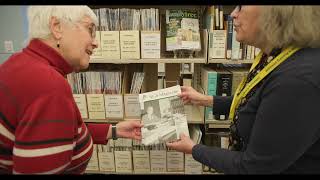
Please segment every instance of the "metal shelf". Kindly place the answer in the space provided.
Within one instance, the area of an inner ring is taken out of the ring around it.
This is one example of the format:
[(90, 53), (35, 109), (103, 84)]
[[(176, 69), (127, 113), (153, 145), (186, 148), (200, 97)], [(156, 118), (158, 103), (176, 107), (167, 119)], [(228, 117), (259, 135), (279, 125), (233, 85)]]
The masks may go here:
[[(195, 106), (190, 105), (186, 105), (185, 108), (185, 112), (186, 110), (188, 124), (203, 124), (204, 122), (203, 118), (201, 117), (199, 109)], [(84, 119), (84, 122), (93, 123), (117, 123), (124, 120), (132, 120), (132, 118), (124, 118), (122, 119), (93, 119), (95, 120), (89, 119)]]
[[(110, 172), (94, 170), (86, 170), (85, 173), (90, 174), (113, 174), (130, 175), (134, 175), (132, 174), (141, 175), (146, 175), (151, 174), (156, 175), (158, 174), (161, 175), (159, 174), (178, 175), (184, 174), (189, 175), (184, 172)], [(210, 175), (219, 174), (221, 173), (211, 172), (202, 172), (202, 174)]]
[(208, 125), (208, 128), (220, 128), (227, 129), (229, 128), (231, 124), (231, 120), (223, 120), (225, 121), (217, 120), (206, 120), (205, 123), (206, 124)]
[(124, 119), (120, 119), (114, 120), (116, 119), (110, 120), (112, 119), (108, 120), (110, 119), (93, 119), (95, 120), (91, 119), (84, 119), (83, 118), (84, 122), (89, 123), (113, 123), (111, 124), (116, 123), (117, 123), (123, 120)]
[(214, 63), (229, 64), (252, 64), (253, 62), (253, 60), (243, 59), (245, 60), (226, 59), (210, 59), (209, 58), (208, 63)]
[(141, 63), (206, 63), (206, 59), (204, 58), (170, 58), (152, 59), (108, 59), (100, 58), (90, 59), (90, 63), (105, 63), (122, 64)]

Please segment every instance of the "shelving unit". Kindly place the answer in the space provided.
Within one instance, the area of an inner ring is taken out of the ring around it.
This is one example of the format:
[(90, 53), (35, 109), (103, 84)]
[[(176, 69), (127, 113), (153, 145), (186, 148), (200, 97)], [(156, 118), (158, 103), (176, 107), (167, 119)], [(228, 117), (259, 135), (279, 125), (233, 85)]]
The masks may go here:
[(228, 129), (229, 128), (231, 124), (231, 120), (227, 120), (223, 121), (219, 120), (206, 120), (206, 124), (208, 125), (208, 128), (217, 128), (221, 129), (220, 128), (224, 129)]
[[(201, 72), (201, 66), (204, 65), (210, 66), (209, 63), (213, 66), (228, 65), (241, 65), (247, 66), (253, 63), (253, 59), (216, 59), (208, 58), (208, 54), (209, 35), (208, 31), (201, 26), (200, 34), (201, 44), (201, 51), (195, 53), (194, 58), (188, 58), (186, 54), (182, 56), (177, 56), (181, 58), (173, 58), (173, 53), (165, 51), (165, 41), (166, 43), (165, 35), (164, 10), (173, 7), (169, 6), (164, 6), (156, 7), (152, 7), (161, 9), (160, 14), (160, 20), (162, 17), (162, 22), (160, 22), (160, 31), (161, 35), (160, 44), (160, 58), (156, 59), (120, 59), (94, 58), (90, 59), (90, 63), (94, 66), (112, 66), (116, 67), (125, 66), (125, 69), (130, 71), (135, 67), (143, 66), (143, 70), (146, 74), (145, 83), (146, 87), (144, 87), (142, 92), (146, 92), (154, 90), (154, 87), (157, 87), (156, 80), (159, 76), (168, 77), (166, 72), (178, 72), (177, 68), (178, 64), (189, 63), (193, 65), (193, 69), (192, 72), (183, 72), (180, 68), (180, 74), (187, 74), (192, 76), (192, 81), (197, 78), (198, 82), (193, 85), (198, 86), (200, 77), (196, 72)], [(208, 129), (216, 131), (228, 131), (231, 121), (229, 120), (224, 121), (218, 120), (205, 120), (204, 114), (204, 110), (196, 106), (186, 105), (185, 108), (185, 112), (187, 116), (187, 121), (189, 125), (199, 125)], [(187, 174), (184, 172), (113, 172), (87, 170), (85, 173), (90, 174), (104, 174), (127, 175), (160, 175), (164, 174), (173, 175), (178, 175)], [(124, 118), (120, 119), (100, 119), (102, 120), (85, 119), (84, 122), (97, 123), (117, 123), (126, 120), (132, 120), (132, 118)], [(157, 63), (164, 63), (164, 71), (159, 72), (157, 65)], [(207, 171), (200, 173), (209, 175), (218, 174), (222, 174), (220, 173)], [(187, 8), (199, 8), (199, 11), (202, 11), (206, 8), (202, 7), (191, 6)], [(177, 6), (173, 9), (180, 9), (181, 7)], [(204, 17), (202, 12), (201, 16), (202, 22)], [(128, 7), (131, 8), (142, 8), (140, 7)], [(167, 67), (175, 67), (171, 69)], [(234, 7), (227, 7), (231, 9)], [(122, 93), (129, 93), (125, 91)], [(118, 6), (113, 8), (119, 8)]]
[(146, 174), (155, 175), (167, 174), (170, 175), (181, 175), (186, 173), (184, 172), (133, 172), (135, 171), (131, 172), (111, 172), (99, 171), (95, 171), (89, 170), (91, 171), (87, 171), (84, 173), (91, 174), (107, 174), (124, 175), (148, 175)]
[[(106, 174), (111, 175), (109, 174), (120, 175), (166, 175), (164, 174), (171, 175), (181, 175), (185, 174), (188, 175), (187, 173), (183, 172), (130, 172), (132, 173), (126, 172), (128, 173), (122, 172), (112, 172), (100, 171), (86, 170), (85, 173), (88, 174)], [(211, 172), (207, 171), (209, 172), (202, 172), (202, 174), (209, 175), (217, 175), (222, 173), (215, 172)]]
[[(197, 107), (190, 105), (186, 105), (185, 108), (185, 112), (186, 110), (188, 124), (204, 124), (204, 120), (200, 113), (199, 109)], [(97, 119), (93, 120), (89, 119), (85, 119), (84, 121), (89, 123), (116, 123), (123, 120), (132, 120), (132, 118), (125, 118), (123, 119)]]
[(98, 58), (96, 59), (92, 59), (91, 58), (90, 63), (105, 63), (120, 64), (124, 64), (143, 63), (206, 63), (208, 59), (204, 58), (171, 58), (153, 59), (116, 59), (112, 60), (100, 58), (98, 60)]
[(253, 60), (249, 60), (243, 59), (245, 60), (239, 59), (241, 60), (235, 59), (237, 60), (231, 59), (210, 59), (209, 58), (208, 63), (212, 63), (213, 65), (213, 63), (218, 64), (218, 63), (225, 64), (252, 64), (253, 62)]

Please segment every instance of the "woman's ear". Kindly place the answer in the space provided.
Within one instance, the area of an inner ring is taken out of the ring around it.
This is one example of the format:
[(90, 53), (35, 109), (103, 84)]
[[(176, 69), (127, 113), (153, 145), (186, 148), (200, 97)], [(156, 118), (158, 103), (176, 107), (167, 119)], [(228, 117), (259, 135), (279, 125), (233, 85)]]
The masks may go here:
[(50, 30), (54, 39), (60, 40), (62, 36), (62, 25), (60, 21), (61, 20), (59, 20), (55, 17), (54, 16), (50, 18), (49, 25)]

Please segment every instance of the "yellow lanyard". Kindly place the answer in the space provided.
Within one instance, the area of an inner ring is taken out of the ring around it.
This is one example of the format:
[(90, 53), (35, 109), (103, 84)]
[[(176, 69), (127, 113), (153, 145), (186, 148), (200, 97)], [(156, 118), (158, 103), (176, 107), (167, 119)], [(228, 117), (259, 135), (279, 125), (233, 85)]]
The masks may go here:
[[(290, 46), (284, 50), (274, 59), (267, 65), (243, 88), (245, 84), (245, 79), (247, 78), (243, 78), (234, 95), (234, 97), (231, 106), (229, 116), (229, 120), (230, 118), (233, 123), (236, 108), (238, 107), (241, 101), (253, 88), (271, 72), (279, 65), (287, 59), (298, 50), (301, 48), (299, 48)], [(254, 61), (250, 69), (250, 72), (257, 66), (259, 62), (262, 57), (262, 52), (260, 52), (254, 60)], [(243, 90), (240, 92), (241, 88)]]

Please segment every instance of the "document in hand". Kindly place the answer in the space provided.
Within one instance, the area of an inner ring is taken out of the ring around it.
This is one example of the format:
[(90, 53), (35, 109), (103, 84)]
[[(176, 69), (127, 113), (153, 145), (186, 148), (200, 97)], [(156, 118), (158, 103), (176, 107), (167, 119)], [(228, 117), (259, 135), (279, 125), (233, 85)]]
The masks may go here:
[(141, 130), (142, 134), (142, 144), (145, 145), (157, 144), (160, 143), (179, 139), (180, 133), (184, 133), (185, 135), (189, 136), (189, 132), (188, 128), (187, 119), (182, 100), (177, 95), (181, 93), (181, 89), (179, 85), (171, 87), (150, 92), (139, 94), (139, 99), (141, 110), (141, 118), (144, 126)]

